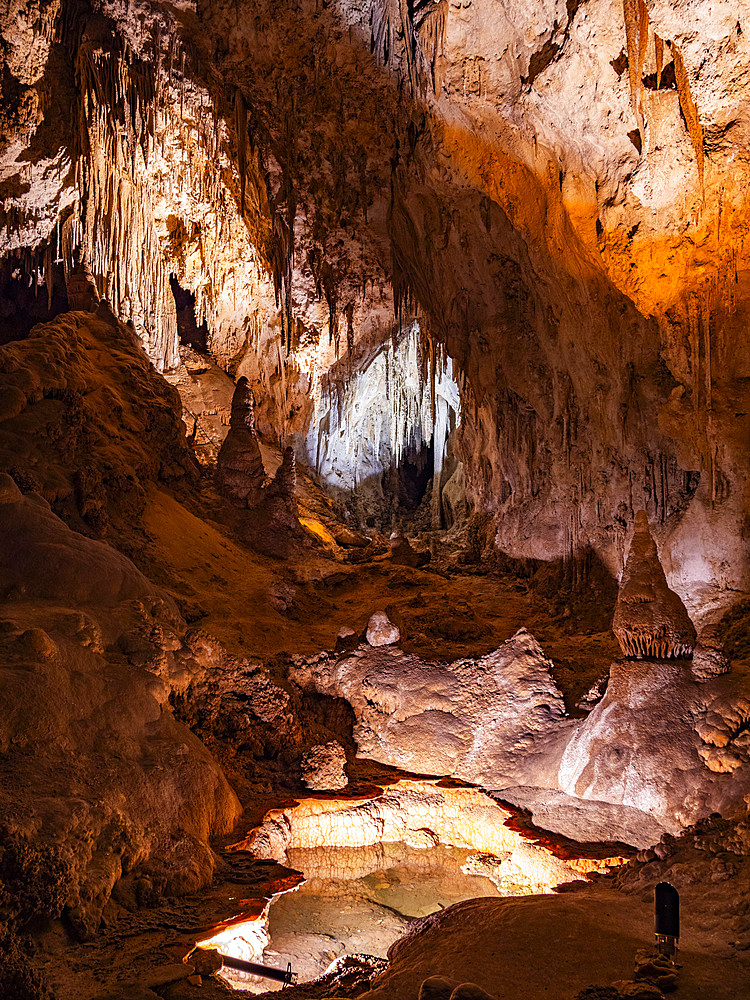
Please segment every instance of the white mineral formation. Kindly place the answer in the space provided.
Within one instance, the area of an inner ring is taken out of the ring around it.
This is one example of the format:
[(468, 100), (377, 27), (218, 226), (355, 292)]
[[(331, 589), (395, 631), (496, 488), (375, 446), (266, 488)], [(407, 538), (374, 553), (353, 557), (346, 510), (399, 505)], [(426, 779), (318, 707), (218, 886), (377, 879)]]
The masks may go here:
[(392, 623), (385, 612), (377, 611), (371, 616), (368, 623), (366, 634), (367, 642), (373, 647), (379, 647), (392, 645), (398, 643), (400, 636), (400, 631), (398, 627)]

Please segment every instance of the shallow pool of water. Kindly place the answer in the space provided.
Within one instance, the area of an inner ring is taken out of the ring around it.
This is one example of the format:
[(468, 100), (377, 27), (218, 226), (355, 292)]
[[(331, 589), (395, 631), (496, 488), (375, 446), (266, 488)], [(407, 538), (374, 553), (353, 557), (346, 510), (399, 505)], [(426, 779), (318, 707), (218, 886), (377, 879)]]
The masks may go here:
[(502, 894), (490, 878), (468, 873), (463, 869), (471, 866), (476, 853), (466, 849), (438, 845), (420, 849), (401, 843), (388, 843), (362, 848), (325, 848), (289, 850), (289, 865), (305, 874), (306, 882), (295, 890), (279, 896), (271, 903), (268, 919), (269, 944), (264, 951), (264, 963), (283, 968), (289, 962), (301, 981), (308, 981), (324, 973), (333, 960), (345, 954), (364, 954), (385, 957), (389, 946), (403, 934), (409, 922), (465, 899)]

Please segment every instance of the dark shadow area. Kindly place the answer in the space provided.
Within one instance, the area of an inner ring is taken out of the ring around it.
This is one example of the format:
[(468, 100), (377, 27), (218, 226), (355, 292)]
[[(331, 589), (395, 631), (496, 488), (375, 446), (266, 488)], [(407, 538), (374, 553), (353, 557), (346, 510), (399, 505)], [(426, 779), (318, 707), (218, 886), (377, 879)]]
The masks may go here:
[(208, 332), (205, 320), (198, 326), (195, 311), (195, 294), (181, 287), (175, 275), (173, 273), (170, 277), (170, 285), (175, 302), (177, 317), (178, 334), (180, 343), (202, 353), (207, 352), (207, 338)]
[(0, 262), (0, 345), (26, 338), (31, 329), (39, 323), (48, 321), (69, 308), (62, 263), (56, 263), (50, 248), (43, 244), (37, 252), (23, 251), (9, 255)]
[[(396, 480), (399, 509), (411, 511), (416, 510), (426, 493), (433, 475), (434, 463), (434, 447), (432, 439), (429, 444), (407, 450), (396, 467)], [(387, 474), (383, 475), (386, 480)]]
[(658, 88), (657, 85), (657, 77), (655, 73), (643, 77), (643, 84), (647, 89), (657, 91), (655, 90), (677, 89), (674, 65), (674, 60), (667, 63), (662, 70)]

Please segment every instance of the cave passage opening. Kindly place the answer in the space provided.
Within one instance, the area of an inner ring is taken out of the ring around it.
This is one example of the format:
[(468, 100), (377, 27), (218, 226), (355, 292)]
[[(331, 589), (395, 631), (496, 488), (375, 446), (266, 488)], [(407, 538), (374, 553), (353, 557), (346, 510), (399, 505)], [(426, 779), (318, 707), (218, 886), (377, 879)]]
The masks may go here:
[(351, 516), (364, 527), (390, 529), (412, 519), (430, 497), (431, 510), (424, 519), (436, 527), (445, 527), (440, 493), (458, 465), (454, 445), (461, 418), (461, 399), (450, 356), (428, 340), (416, 321), (360, 358), (353, 373), (345, 365), (330, 374), (319, 400), (300, 456), (312, 470), (325, 489), (341, 502)]
[(177, 277), (174, 273), (170, 275), (170, 286), (175, 304), (178, 336), (180, 344), (184, 347), (188, 347), (201, 354), (205, 354), (208, 349), (208, 327), (205, 319), (198, 325), (196, 314), (196, 297), (194, 293), (180, 285)]

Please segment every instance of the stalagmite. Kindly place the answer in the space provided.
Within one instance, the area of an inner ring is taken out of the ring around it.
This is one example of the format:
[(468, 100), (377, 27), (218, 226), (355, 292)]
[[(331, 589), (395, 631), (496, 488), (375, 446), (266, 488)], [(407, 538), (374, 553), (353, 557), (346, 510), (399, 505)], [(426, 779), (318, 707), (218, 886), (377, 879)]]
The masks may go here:
[(691, 657), (696, 639), (696, 631), (679, 596), (669, 589), (649, 527), (646, 512), (641, 510), (636, 513), (633, 537), (622, 577), (613, 620), (613, 630), (625, 656), (657, 658)]
[(254, 423), (254, 400), (246, 378), (242, 377), (238, 380), (233, 397), (229, 432), (222, 445), (217, 460), (215, 479), (218, 490), (229, 499), (236, 503), (251, 507), (259, 501), (265, 477), (264, 469)]

